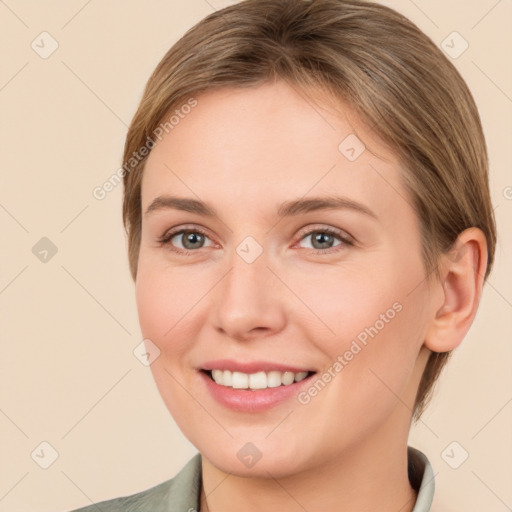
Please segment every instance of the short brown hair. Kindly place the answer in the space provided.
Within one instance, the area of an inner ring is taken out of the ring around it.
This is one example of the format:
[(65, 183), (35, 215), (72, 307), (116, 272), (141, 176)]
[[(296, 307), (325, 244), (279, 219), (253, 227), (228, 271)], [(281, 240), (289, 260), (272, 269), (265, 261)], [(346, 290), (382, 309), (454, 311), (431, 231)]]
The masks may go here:
[[(487, 279), (493, 263), (496, 240), (496, 230), (488, 183), (488, 160), (486, 146), (478, 111), (468, 87), (454, 66), (434, 43), (413, 23), (392, 9), (379, 4), (362, 0), (246, 0), (211, 14), (190, 29), (164, 56), (149, 79), (139, 106), (127, 133), (123, 162), (127, 161), (152, 139), (153, 133), (168, 113), (202, 91), (225, 87), (251, 87), (281, 79), (305, 91), (314, 89), (326, 91), (331, 97), (348, 103), (379, 139), (389, 146), (405, 169), (402, 177), (420, 222), (423, 258), (428, 279), (438, 277), (439, 256), (450, 251), (458, 235), (468, 227), (479, 227), (486, 236), (488, 251)], [(123, 221), (127, 232), (131, 276), (136, 279), (141, 230), (141, 181), (146, 157), (135, 162), (132, 169), (124, 174)], [(417, 420), (424, 410), (434, 384), (450, 354), (432, 352), (428, 361), (417, 393), (414, 411)]]

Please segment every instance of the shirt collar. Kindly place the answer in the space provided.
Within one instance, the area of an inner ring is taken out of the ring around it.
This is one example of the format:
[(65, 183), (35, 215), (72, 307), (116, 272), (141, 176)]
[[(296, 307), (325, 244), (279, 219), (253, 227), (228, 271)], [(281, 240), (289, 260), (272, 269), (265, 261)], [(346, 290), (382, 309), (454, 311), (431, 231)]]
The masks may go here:
[(418, 492), (416, 502), (412, 512), (430, 512), (435, 489), (435, 481), (432, 467), (426, 456), (420, 451), (412, 447), (408, 447), (408, 470), (410, 482), (413, 487)]
[[(184, 511), (195, 512), (199, 511), (199, 505), (201, 486), (201, 456), (199, 452), (193, 457), (173, 479), (171, 487), (168, 494), (169, 512), (182, 512)], [(409, 479), (413, 488), (417, 491), (417, 497), (415, 505), (412, 512), (430, 512), (435, 489), (435, 483), (433, 470), (429, 461), (425, 455), (420, 451), (412, 447), (408, 447), (408, 469)]]

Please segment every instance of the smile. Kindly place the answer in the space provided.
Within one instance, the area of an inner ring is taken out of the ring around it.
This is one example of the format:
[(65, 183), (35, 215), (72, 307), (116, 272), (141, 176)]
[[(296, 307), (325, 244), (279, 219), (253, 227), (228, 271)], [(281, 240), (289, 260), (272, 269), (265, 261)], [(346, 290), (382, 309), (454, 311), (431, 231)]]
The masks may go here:
[(289, 386), (295, 382), (299, 382), (305, 379), (311, 372), (305, 371), (295, 372), (287, 371), (283, 372), (279, 371), (261, 371), (254, 373), (245, 373), (237, 371), (232, 371), (225, 369), (215, 369), (207, 372), (216, 384), (234, 389), (247, 389), (256, 390), (279, 387), (280, 386)]
[(301, 390), (310, 383), (312, 376), (317, 373), (316, 369), (299, 364), (295, 365), (281, 363), (274, 360), (242, 361), (230, 359), (219, 359), (204, 362), (201, 366), (197, 367), (198, 373), (208, 393), (219, 405), (238, 412), (262, 412), (294, 399)]

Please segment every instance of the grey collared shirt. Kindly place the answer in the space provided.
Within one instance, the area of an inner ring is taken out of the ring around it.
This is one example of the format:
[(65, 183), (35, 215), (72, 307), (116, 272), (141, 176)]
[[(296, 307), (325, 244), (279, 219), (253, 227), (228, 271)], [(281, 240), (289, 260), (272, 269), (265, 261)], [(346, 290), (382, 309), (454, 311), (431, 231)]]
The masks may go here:
[[(72, 511), (74, 512), (199, 512), (199, 501), (201, 486), (201, 455), (198, 453), (187, 463), (175, 477), (149, 489), (132, 495), (105, 501)], [(432, 467), (424, 454), (415, 448), (408, 447), (408, 469), (409, 477), (412, 487), (418, 491), (416, 503), (412, 512), (430, 512), (435, 486)]]

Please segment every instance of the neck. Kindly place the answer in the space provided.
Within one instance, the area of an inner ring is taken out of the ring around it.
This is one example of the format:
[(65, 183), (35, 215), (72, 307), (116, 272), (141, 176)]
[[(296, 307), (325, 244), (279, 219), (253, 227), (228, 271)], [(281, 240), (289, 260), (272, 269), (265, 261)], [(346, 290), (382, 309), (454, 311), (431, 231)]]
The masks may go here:
[(317, 465), (312, 465), (308, 470), (276, 479), (271, 476), (254, 478), (240, 477), (221, 471), (203, 456), (202, 469), (204, 490), (207, 504), (202, 494), (201, 512), (230, 512), (243, 509), (248, 512), (264, 510), (269, 512), (286, 510), (290, 512), (304, 512), (304, 510), (329, 510), (339, 512), (346, 512), (350, 511), (367, 512), (378, 510), (382, 512), (412, 512), (416, 499), (416, 493), (410, 486), (407, 469), (407, 441), (408, 429), (397, 435), (395, 422), (391, 422), (394, 430), (378, 432), (374, 436), (334, 457)]

